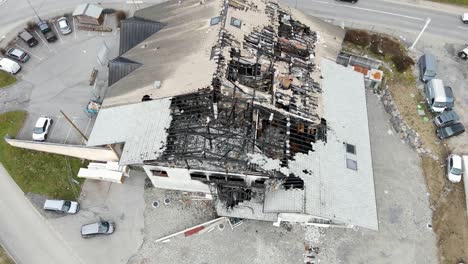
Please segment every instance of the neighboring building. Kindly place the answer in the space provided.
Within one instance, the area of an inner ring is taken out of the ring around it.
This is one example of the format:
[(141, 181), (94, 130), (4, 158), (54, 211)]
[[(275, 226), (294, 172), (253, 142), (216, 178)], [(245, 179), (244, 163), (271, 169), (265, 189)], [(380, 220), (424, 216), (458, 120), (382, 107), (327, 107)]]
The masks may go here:
[(349, 227), (355, 225), (376, 230), (378, 226), (364, 82), (363, 75), (327, 59), (322, 59), (320, 38), (311, 26), (316, 26), (318, 22), (298, 21), (285, 9), (275, 2), (256, 0), (246, 3), (231, 1), (224, 5), (218, 0), (187, 0), (176, 4), (171, 1), (137, 11), (127, 24), (124, 20), (122, 30), (143, 30), (135, 33), (136, 42), (130, 32), (121, 32), (121, 54), (109, 64), (109, 87), (87, 143), (88, 148), (103, 149), (109, 146), (119, 159), (119, 166), (142, 167), (155, 187), (183, 191), (211, 193), (218, 215), (276, 222), (287, 221), (316, 225)]
[(103, 8), (100, 7), (95, 5), (89, 4), (79, 4), (75, 9), (73, 13), (73, 17), (75, 17), (79, 23), (84, 24), (96, 25), (97, 26), (101, 25), (104, 19), (104, 17), (102, 14)]

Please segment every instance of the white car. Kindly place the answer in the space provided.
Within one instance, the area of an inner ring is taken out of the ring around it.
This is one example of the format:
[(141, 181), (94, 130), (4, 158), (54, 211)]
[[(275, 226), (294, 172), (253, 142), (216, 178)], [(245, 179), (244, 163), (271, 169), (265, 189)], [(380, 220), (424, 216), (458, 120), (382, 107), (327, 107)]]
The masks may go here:
[(466, 24), (468, 24), (468, 13), (463, 13), (461, 17), (462, 22)]
[(461, 181), (463, 171), (462, 166), (462, 158), (458, 155), (452, 154), (448, 157), (447, 164), (447, 176), (450, 182), (457, 183)]
[(33, 133), (32, 137), (34, 141), (44, 141), (47, 139), (47, 135), (49, 131), (50, 127), (52, 123), (52, 119), (50, 117), (42, 116), (37, 120), (37, 121), (34, 128), (33, 129)]
[(62, 213), (74, 214), (78, 212), (79, 210), (79, 203), (75, 201), (61, 200), (46, 200), (43, 206), (44, 210), (57, 212)]
[(68, 21), (66, 17), (62, 17), (58, 19), (57, 22), (60, 30), (63, 35), (66, 35), (72, 32), (72, 30)]
[(115, 230), (115, 225), (113, 222), (105, 221), (99, 221), (99, 222), (83, 225), (81, 228), (81, 234), (83, 238), (86, 238), (99, 235), (108, 235), (112, 234)]

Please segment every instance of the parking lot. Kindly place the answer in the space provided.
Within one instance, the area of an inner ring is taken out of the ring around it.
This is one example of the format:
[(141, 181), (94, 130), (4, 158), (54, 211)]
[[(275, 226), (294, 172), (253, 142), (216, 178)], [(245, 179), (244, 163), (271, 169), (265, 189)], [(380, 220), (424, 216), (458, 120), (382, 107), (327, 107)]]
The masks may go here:
[[(23, 128), (17, 136), (18, 139), (31, 140), (32, 136), (31, 132), (38, 117), (43, 115), (51, 117), (54, 121), (48, 136), (47, 142), (70, 144), (82, 144), (84, 140), (59, 111), (63, 111), (84, 134), (89, 135), (94, 119), (94, 115), (87, 113), (86, 108), (88, 102), (102, 97), (107, 83), (107, 61), (117, 56), (118, 42), (118, 32), (115, 27), (115, 17), (111, 15), (106, 15), (103, 26), (113, 28), (112, 32), (99, 32), (79, 30), (73, 20), (69, 18), (73, 32), (67, 35), (60, 34), (55, 18), (49, 22), (51, 28), (57, 36), (57, 41), (48, 43), (38, 28), (31, 33), (40, 42), (37, 46), (30, 48), (23, 40), (19, 39), (9, 45), (23, 50), (30, 54), (31, 58), (28, 62), (21, 64), (23, 70), (17, 74), (18, 83), (2, 92), (0, 99), (2, 106), (2, 111), (6, 111), (22, 109), (28, 111), (29, 115)], [(97, 69), (98, 73), (95, 83), (90, 85), (90, 77), (93, 69)]]

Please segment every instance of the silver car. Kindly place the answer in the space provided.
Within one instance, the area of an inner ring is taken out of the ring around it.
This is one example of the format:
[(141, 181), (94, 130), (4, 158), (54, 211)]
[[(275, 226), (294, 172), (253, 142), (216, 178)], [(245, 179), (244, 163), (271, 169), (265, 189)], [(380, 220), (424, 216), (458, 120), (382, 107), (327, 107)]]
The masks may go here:
[(69, 34), (73, 31), (72, 30), (68, 21), (66, 17), (62, 17), (57, 20), (57, 21), (59, 28), (62, 34), (65, 35)]
[(16, 61), (23, 63), (27, 62), (30, 58), (29, 54), (22, 50), (17, 48), (10, 48), (6, 51), (6, 55), (10, 58)]
[(81, 228), (81, 234), (83, 238), (86, 238), (98, 235), (109, 235), (113, 233), (115, 229), (115, 224), (111, 222), (107, 221), (99, 221), (99, 222), (83, 225)]

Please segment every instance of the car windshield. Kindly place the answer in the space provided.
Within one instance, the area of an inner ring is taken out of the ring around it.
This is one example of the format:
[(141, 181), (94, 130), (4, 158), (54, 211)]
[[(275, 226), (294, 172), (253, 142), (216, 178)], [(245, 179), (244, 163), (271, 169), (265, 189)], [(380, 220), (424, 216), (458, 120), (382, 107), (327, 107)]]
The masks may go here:
[(104, 233), (108, 232), (109, 228), (109, 223), (107, 222), (103, 222), (101, 223), (100, 223), (98, 231), (100, 233)]
[(71, 206), (71, 202), (69, 201), (65, 201), (63, 207), (62, 206), (62, 211), (67, 212), (68, 212)]
[(33, 129), (33, 133), (38, 134), (42, 134), (44, 132), (44, 128), (42, 127), (36, 127)]

